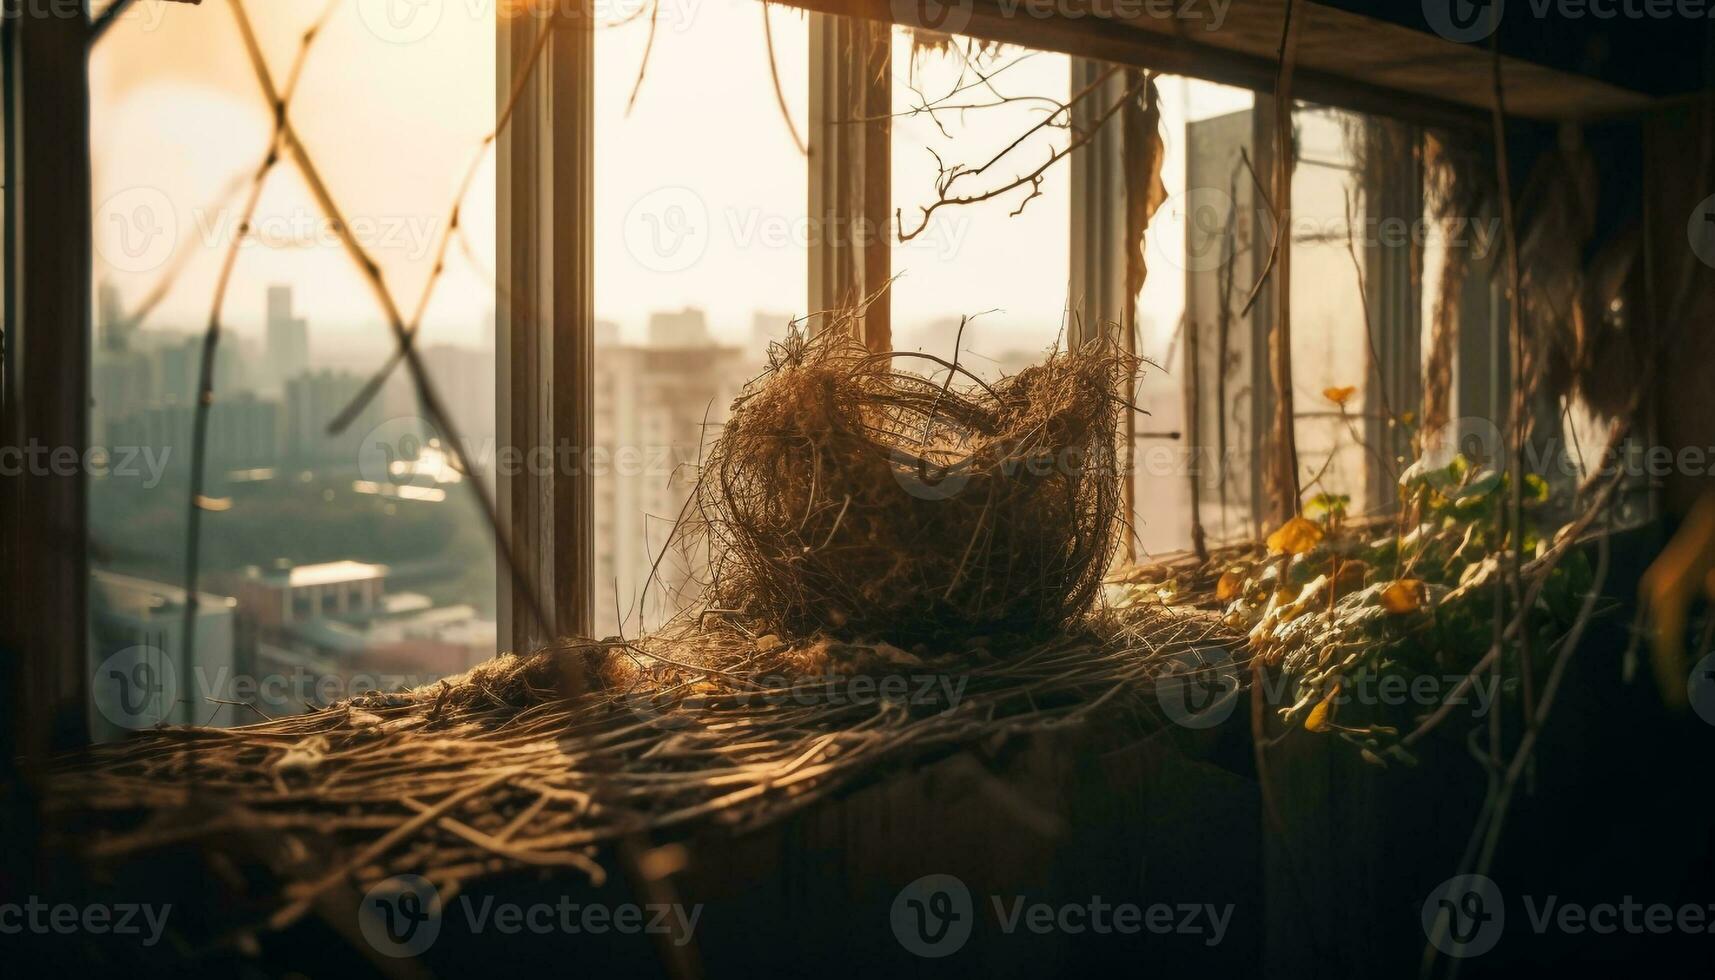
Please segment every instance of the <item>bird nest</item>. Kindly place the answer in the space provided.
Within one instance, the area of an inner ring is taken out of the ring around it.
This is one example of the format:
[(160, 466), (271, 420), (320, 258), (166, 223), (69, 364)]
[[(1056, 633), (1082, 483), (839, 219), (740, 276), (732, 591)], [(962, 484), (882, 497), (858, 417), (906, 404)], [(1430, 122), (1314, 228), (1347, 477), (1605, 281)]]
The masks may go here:
[[(1107, 341), (1051, 353), (1045, 361), (991, 385), (957, 364), (926, 354), (872, 353), (838, 329), (811, 338), (796, 334), (770, 349), (770, 366), (742, 394), (704, 466), (693, 515), (680, 532), (704, 545), (712, 567), (708, 596), (716, 607), (735, 610), (785, 634), (881, 637), (903, 644), (980, 635), (1042, 636), (1075, 626), (1093, 607), (1117, 540), (1121, 484), (1115, 453), (1125, 390), (1138, 361)], [(943, 380), (897, 367), (908, 358), (938, 364)]]

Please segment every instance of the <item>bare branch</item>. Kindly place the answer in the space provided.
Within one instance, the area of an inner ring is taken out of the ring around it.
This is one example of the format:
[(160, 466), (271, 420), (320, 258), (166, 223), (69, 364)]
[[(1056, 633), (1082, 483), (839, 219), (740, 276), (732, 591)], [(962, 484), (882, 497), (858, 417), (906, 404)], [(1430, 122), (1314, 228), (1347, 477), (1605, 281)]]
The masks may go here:
[(1105, 80), (1120, 69), (1111, 67), (1043, 120), (1033, 125), (984, 163), (974, 168), (956, 164), (946, 168), (936, 156), (940, 172), (936, 181), (937, 198), (926, 207), (919, 207), (919, 220), (915, 227), (907, 231), (903, 223), (902, 209), (896, 209), (896, 225), (898, 242), (910, 241), (926, 230), (934, 213), (944, 207), (965, 206), (990, 200), (1022, 187), (1029, 186), (1032, 191), (1013, 214), (1019, 213), (1028, 202), (1039, 195), (1043, 175), (1057, 163), (1093, 140), (1102, 127), (1118, 113), (1119, 109), (1145, 89), (1154, 75), (1145, 74), (1101, 113), (1089, 132), (1076, 135), (1066, 146), (1052, 149), (1046, 160), (1029, 172), (988, 190), (965, 195), (952, 194), (952, 186), (958, 179), (983, 175), (1014, 151), (1030, 136), (1046, 127), (1053, 118), (1062, 115), (1069, 117), (1072, 106), (1092, 93)]
[(655, 38), (659, 12), (659, 0), (651, 0), (649, 12), (648, 32), (642, 57), (639, 64), (637, 76), (627, 101), (625, 113), (628, 117), (635, 104), (645, 77)]
[(267, 85), (275, 121), (268, 147), (252, 178), (243, 208), (238, 232), (229, 243), (218, 276), (201, 348), (191, 448), (184, 576), (184, 604), (181, 651), (184, 664), (192, 663), (196, 634), (195, 624), (200, 605), (199, 585), (202, 514), (212, 508), (204, 493), (208, 430), (214, 395), (214, 380), (224, 303), (241, 247), (251, 224), (267, 178), (278, 162), (281, 145), (285, 137), (288, 104), (293, 97), (305, 61), (319, 31), (335, 9), (337, 0), (329, 0), (317, 20), (302, 36), (283, 91), (275, 92)]
[(761, 5), (765, 44), (768, 58), (771, 79), (782, 118), (795, 145), (801, 155), (808, 155), (808, 150), (791, 116), (781, 84), (775, 52), (769, 15), (769, 3), (765, 0)]

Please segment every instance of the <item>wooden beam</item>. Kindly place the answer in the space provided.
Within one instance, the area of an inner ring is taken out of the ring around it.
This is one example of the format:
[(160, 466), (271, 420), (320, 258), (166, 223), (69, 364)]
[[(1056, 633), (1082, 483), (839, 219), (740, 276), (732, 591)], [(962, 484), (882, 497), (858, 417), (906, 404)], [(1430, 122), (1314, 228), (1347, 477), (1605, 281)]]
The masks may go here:
[(27, 760), (88, 739), (87, 694), (87, 476), (82, 465), (87, 450), (91, 316), (91, 215), (85, 20), (39, 13), (8, 19), (5, 210), (7, 267), (3, 398), (0, 407), (0, 562), (5, 568), (0, 633), (6, 661), (7, 705), (18, 755)]
[(501, 649), (528, 650), (568, 636), (587, 636), (593, 627), (594, 573), (593, 485), (589, 467), (578, 464), (593, 441), (594, 395), (593, 133), (594, 37), (586, 0), (578, 12), (503, 20), (498, 32), (497, 97), (504, 104), (542, 29), (556, 32), (523, 89), (511, 122), (498, 139), (497, 222), (497, 470), (499, 511), (521, 570), (532, 576), (549, 622), (537, 624), (528, 597), (505, 566), (499, 569)]
[[(1070, 345), (1078, 346), (1100, 337), (1105, 323), (1131, 329), (1126, 320), (1126, 253), (1125, 228), (1127, 188), (1124, 172), (1124, 128), (1117, 123), (1096, 129), (1101, 114), (1125, 96), (1129, 80), (1124, 73), (1113, 73), (1090, 96), (1073, 104), (1071, 124), (1076, 131), (1095, 131), (1095, 136), (1069, 154), (1071, 211), (1069, 257), (1074, 320), (1070, 327)], [(1099, 81), (1106, 66), (1100, 62), (1079, 58), (1071, 59), (1069, 89), (1074, 94)]]
[[(1136, 244), (1126, 242), (1129, 191), (1125, 173), (1127, 129), (1117, 116), (1113, 125), (1100, 126), (1100, 116), (1124, 97), (1132, 80), (1126, 72), (1113, 72), (1103, 81), (1106, 64), (1076, 57), (1070, 60), (1069, 91), (1075, 93), (1100, 83), (1091, 96), (1072, 104), (1071, 121), (1074, 131), (1095, 131), (1092, 139), (1069, 154), (1070, 193), (1069, 254), (1071, 321), (1067, 324), (1068, 345), (1075, 349), (1105, 336), (1114, 337), (1135, 355), (1136, 329), (1127, 295), (1128, 250)], [(1123, 417), (1118, 460), (1126, 475), (1123, 484), (1123, 511), (1128, 522), (1136, 520), (1136, 413), (1126, 412)], [(1137, 560), (1137, 536), (1128, 533), (1123, 541), (1127, 560)]]
[[(1408, 429), (1381, 414), (1386, 409), (1396, 418), (1406, 412), (1422, 412), (1422, 296), (1413, 271), (1422, 267), (1424, 246), (1409, 236), (1404, 242), (1383, 242), (1379, 234), (1361, 249), (1368, 307), (1366, 326), (1375, 357), (1366, 384), (1365, 442), (1378, 451), (1366, 454), (1366, 511), (1385, 514), (1399, 507), (1398, 459), (1412, 456)], [(1369, 120), (1364, 130), (1377, 149), (1368, 154), (1368, 172), (1361, 176), (1367, 193), (1354, 204), (1366, 212), (1353, 217), (1377, 229), (1385, 222), (1402, 222), (1404, 228), (1422, 219), (1424, 209), (1421, 155), (1413, 150), (1421, 146), (1421, 132), (1389, 121)]]
[[(810, 25), (810, 162), (808, 211), (813, 228), (809, 250), (809, 305), (812, 312), (855, 307), (884, 288), (891, 268), (891, 30), (871, 21), (812, 14)], [(857, 323), (866, 346), (873, 350), (891, 349), (890, 296), (877, 297)]]
[[(919, 5), (901, 0), (780, 0), (808, 10), (928, 28), (1135, 67), (1141, 67), (1264, 92), (1272, 92), (1285, 0), (1257, 0), (1232, 4), (1217, 28), (1211, 21), (1140, 14), (1124, 20), (1091, 10), (1084, 16), (1044, 15), (1042, 0), (958, 0), (944, 5), (934, 23), (913, 23)], [(1457, 44), (1427, 33), (1313, 3), (1304, 3), (1299, 10), (1306, 19), (1293, 82), (1295, 99), (1391, 117), (1432, 127), (1487, 132), (1489, 56), (1482, 46)], [(1649, 97), (1594, 79), (1508, 58), (1505, 70), (1509, 113), (1544, 120), (1603, 118), (1645, 111), (1653, 102)], [(1082, 12), (1083, 0), (1068, 0), (1064, 9)]]

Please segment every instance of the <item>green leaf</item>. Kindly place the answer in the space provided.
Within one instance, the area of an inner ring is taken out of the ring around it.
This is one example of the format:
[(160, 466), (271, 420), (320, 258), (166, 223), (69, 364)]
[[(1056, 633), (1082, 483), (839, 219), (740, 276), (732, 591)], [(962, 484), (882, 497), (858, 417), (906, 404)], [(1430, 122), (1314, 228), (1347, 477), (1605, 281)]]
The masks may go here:
[(1344, 515), (1348, 510), (1351, 498), (1349, 494), (1334, 494), (1323, 492), (1315, 495), (1304, 504), (1304, 515), (1311, 520), (1323, 520), (1332, 515)]

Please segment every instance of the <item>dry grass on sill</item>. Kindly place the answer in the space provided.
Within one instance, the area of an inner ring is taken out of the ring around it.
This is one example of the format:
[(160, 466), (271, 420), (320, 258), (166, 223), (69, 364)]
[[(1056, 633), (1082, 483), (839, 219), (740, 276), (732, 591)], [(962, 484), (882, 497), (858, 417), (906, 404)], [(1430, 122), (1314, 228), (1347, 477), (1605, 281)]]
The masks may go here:
[[(63, 843), (99, 863), (128, 861), (165, 847), (241, 835), (270, 842), (275, 870), (289, 883), (271, 925), (288, 926), (326, 889), (348, 882), (363, 887), (394, 873), (420, 873), (449, 896), (469, 879), (527, 867), (570, 869), (602, 880), (596, 847), (638, 832), (757, 827), (823, 798), (854, 779), (951, 747), (1110, 718), (1159, 725), (1158, 679), (1187, 672), (1188, 653), (1217, 646), (1239, 655), (1238, 640), (1203, 612), (1155, 606), (1103, 618), (1089, 631), (994, 654), (980, 647), (937, 658), (915, 656), (890, 646), (819, 641), (771, 646), (724, 629), (622, 644), (579, 644), (522, 658), (505, 656), (450, 681), (404, 693), (363, 695), (321, 711), (236, 729), (175, 728), (153, 731), (65, 759), (50, 781), (48, 806)], [(904, 696), (872, 697), (828, 677), (906, 677)], [(564, 697), (566, 678), (591, 677), (594, 690)]]

